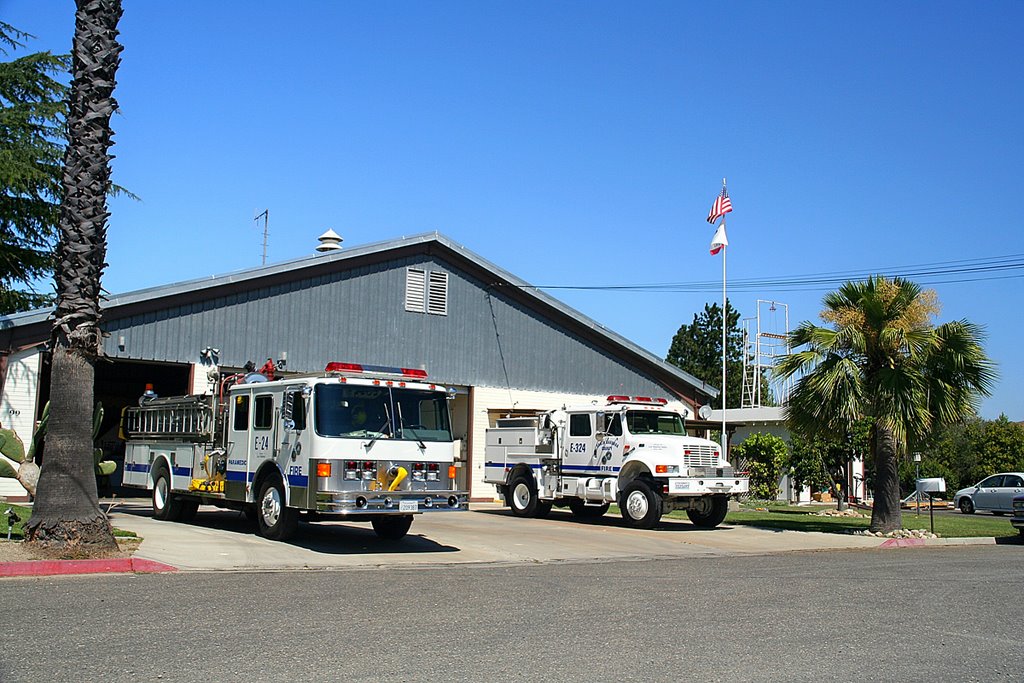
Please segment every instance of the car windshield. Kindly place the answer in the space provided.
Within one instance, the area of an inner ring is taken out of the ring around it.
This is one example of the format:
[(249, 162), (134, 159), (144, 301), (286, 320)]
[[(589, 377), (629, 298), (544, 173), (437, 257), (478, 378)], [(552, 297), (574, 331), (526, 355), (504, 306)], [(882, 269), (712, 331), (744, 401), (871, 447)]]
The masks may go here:
[(318, 435), (330, 437), (367, 438), (392, 438), (423, 441), (452, 441), (447, 404), (444, 394), (436, 391), (391, 388), (384, 386), (364, 386), (348, 384), (320, 384), (315, 387), (315, 428)]
[(626, 420), (628, 431), (634, 435), (643, 434), (685, 435), (685, 431), (682, 418), (678, 413), (668, 412), (640, 411), (626, 411)]

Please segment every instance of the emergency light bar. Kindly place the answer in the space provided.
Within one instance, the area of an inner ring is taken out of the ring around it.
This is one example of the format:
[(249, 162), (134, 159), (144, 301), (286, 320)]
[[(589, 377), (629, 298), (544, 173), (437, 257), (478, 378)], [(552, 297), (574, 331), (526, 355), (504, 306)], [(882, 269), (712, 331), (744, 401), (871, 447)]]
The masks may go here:
[(339, 362), (329, 362), (325, 368), (325, 372), (329, 373), (350, 374), (372, 374), (391, 375), (414, 379), (427, 379), (427, 372), (422, 369), (406, 368)]
[(635, 403), (648, 404), (667, 405), (667, 400), (664, 398), (656, 398), (640, 396), (611, 395), (606, 398), (609, 403)]

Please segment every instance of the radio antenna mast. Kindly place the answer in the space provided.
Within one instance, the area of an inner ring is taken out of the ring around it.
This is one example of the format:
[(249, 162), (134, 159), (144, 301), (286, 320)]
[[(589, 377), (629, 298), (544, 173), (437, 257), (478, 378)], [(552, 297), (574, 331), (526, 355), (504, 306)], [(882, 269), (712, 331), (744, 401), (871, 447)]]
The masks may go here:
[(261, 265), (266, 265), (267, 258), (268, 236), (269, 235), (268, 231), (269, 209), (268, 209), (258, 214), (254, 217), (254, 222), (258, 222), (260, 218), (263, 218), (263, 231), (262, 254), (262, 261)]

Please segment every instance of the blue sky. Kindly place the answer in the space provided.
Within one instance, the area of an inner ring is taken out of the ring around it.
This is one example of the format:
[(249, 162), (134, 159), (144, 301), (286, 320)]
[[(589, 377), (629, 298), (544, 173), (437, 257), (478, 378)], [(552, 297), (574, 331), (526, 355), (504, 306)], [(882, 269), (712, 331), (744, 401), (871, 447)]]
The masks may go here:
[[(1018, 2), (468, 2), (156, 2), (125, 0), (117, 96), (115, 180), (142, 198), (113, 200), (105, 287), (115, 293), (259, 266), (263, 233), (252, 217), (269, 208), (269, 263), (312, 254), (316, 236), (331, 227), (351, 246), (437, 230), (535, 285), (566, 286), (720, 282), (722, 260), (707, 253), (714, 228), (704, 220), (725, 176), (736, 211), (729, 215), (728, 280), (776, 280), (822, 273), (898, 272), (904, 267), (1024, 254), (1022, 203), (1013, 199), (1024, 185), (1021, 133), (1024, 5)], [(1024, 298), (1023, 272), (1009, 269), (994, 279), (932, 284), (944, 306), (938, 321), (967, 318), (987, 328), (987, 351), (999, 364), (1000, 380), (981, 415), (1024, 420), (1019, 345), (1024, 331), (1014, 305)], [(722, 292), (678, 286), (671, 291), (547, 290), (567, 303), (663, 357), (677, 328)], [(34, 35), (32, 50), (70, 51), (74, 9), (71, 0), (0, 0), (0, 19)], [(767, 283), (729, 294), (743, 316), (754, 316), (758, 298), (788, 303), (792, 324), (817, 317), (822, 296), (834, 286), (793, 289)]]

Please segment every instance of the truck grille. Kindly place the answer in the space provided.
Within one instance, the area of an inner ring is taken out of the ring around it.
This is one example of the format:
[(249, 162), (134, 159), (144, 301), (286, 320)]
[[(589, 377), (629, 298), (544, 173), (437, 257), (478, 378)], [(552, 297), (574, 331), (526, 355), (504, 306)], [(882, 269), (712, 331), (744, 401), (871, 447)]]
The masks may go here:
[(694, 446), (686, 449), (684, 456), (684, 462), (687, 467), (708, 467), (713, 468), (717, 466), (718, 461), (715, 455), (715, 449), (710, 446)]

